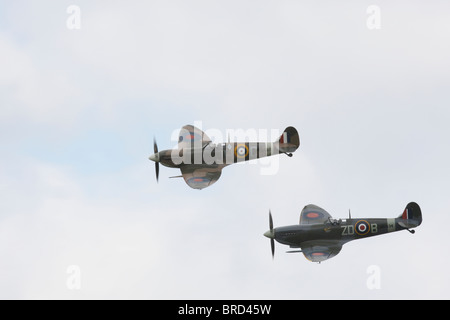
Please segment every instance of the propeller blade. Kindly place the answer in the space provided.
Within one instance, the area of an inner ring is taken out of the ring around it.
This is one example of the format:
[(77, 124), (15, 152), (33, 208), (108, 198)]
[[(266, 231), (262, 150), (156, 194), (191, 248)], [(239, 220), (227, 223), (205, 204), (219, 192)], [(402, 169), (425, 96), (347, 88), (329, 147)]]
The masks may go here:
[(154, 152), (155, 154), (158, 153), (158, 149), (155, 137), (154, 139), (154, 147), (153, 145), (154, 149)]
[(155, 163), (156, 179), (158, 183), (159, 181), (159, 162), (155, 162)]
[(273, 237), (271, 240), (271, 245), (272, 259), (274, 259), (275, 249), (275, 245)]
[(271, 213), (271, 210), (269, 210), (269, 227), (271, 235), (270, 244), (271, 242), (271, 247), (272, 259), (274, 259), (275, 249), (274, 237), (273, 230), (273, 221)]
[(273, 231), (273, 221), (270, 209), (269, 212), (269, 225), (270, 231)]
[[(155, 161), (155, 165), (156, 179), (158, 183), (159, 181), (159, 162)], [(154, 139), (154, 146), (153, 144), (154, 149), (154, 153), (157, 154), (158, 152), (158, 148), (157, 143), (155, 137)]]

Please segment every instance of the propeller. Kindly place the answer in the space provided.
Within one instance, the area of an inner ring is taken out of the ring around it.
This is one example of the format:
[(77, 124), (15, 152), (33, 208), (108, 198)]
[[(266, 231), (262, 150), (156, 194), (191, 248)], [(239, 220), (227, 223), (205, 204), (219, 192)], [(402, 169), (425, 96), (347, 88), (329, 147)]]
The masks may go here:
[[(155, 161), (155, 165), (156, 179), (158, 183), (159, 180), (159, 161)], [(154, 145), (153, 143), (154, 150), (154, 154), (157, 155), (158, 153), (158, 149), (155, 137), (154, 139)], [(154, 160), (158, 160), (160, 159), (156, 159)]]
[(275, 247), (274, 238), (275, 236), (273, 228), (273, 221), (272, 217), (270, 209), (269, 212), (269, 231), (268, 231), (263, 235), (271, 239), (271, 246), (272, 260), (274, 257), (275, 251)]
[(275, 249), (274, 237), (273, 226), (273, 221), (272, 216), (270, 210), (269, 211), (269, 223), (270, 231), (272, 235), (272, 238), (270, 239), (271, 243), (271, 247), (272, 259), (274, 259)]

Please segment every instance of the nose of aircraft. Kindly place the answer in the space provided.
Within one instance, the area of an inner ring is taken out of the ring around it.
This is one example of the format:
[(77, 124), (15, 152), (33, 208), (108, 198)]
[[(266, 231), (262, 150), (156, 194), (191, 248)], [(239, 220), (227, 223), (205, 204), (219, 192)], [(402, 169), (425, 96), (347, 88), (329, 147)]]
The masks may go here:
[(159, 154), (157, 153), (150, 155), (149, 160), (156, 162), (159, 162)]
[(272, 231), (270, 230), (269, 230), (265, 232), (264, 235), (266, 237), (272, 239), (274, 238), (274, 235)]

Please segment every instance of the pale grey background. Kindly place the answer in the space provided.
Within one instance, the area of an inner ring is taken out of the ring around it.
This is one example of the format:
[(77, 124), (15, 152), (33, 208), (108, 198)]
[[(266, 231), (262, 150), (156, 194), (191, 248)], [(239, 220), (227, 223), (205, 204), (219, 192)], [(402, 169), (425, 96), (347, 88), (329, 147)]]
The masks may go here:
[[(345, 1), (227, 1), (0, 1), (0, 298), (40, 298), (76, 299), (87, 298), (206, 299), (331, 299), (336, 298), (383, 299), (450, 298), (448, 222), (450, 211), (450, 127), (450, 26), (448, 1)], [(213, 187), (200, 191), (190, 189), (182, 180), (167, 179), (179, 172), (161, 167), (160, 183), (156, 185), (153, 164), (148, 161), (155, 135), (160, 149), (172, 148), (171, 132), (193, 121), (202, 121), (203, 129), (282, 129), (291, 124), (299, 130), (302, 144), (292, 159), (281, 155), (278, 175), (262, 176), (257, 165), (241, 165), (225, 168), (221, 179)], [(351, 243), (336, 257), (319, 265), (309, 262), (300, 254), (284, 254), (288, 248), (277, 244), (275, 261), (271, 261), (269, 240), (261, 235), (267, 230), (269, 207), (278, 226), (297, 223), (302, 206), (314, 202), (338, 218), (346, 217), (350, 207), (354, 217), (397, 217), (410, 200), (421, 204), (424, 220), (414, 236), (405, 231)], [(67, 6), (75, 4), (81, 8), (81, 30), (67, 30)], [(381, 10), (381, 30), (369, 30), (366, 25), (368, 5), (377, 5)], [(73, 264), (81, 268), (81, 290), (68, 290), (66, 269)], [(367, 289), (368, 267), (379, 266), (381, 289)]]

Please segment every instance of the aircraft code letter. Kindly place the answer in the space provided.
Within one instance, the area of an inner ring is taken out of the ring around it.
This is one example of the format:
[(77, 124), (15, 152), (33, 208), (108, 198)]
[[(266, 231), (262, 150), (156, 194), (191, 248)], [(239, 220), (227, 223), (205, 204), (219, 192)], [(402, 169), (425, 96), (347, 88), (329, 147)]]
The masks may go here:
[(346, 226), (342, 226), (343, 230), (342, 235), (353, 235), (354, 233), (354, 226), (352, 225), (348, 225)]

